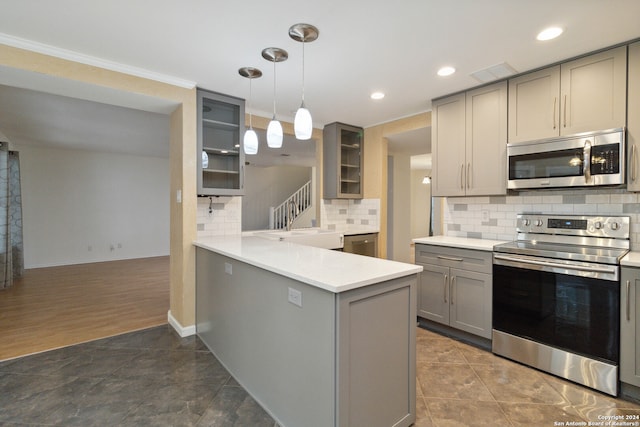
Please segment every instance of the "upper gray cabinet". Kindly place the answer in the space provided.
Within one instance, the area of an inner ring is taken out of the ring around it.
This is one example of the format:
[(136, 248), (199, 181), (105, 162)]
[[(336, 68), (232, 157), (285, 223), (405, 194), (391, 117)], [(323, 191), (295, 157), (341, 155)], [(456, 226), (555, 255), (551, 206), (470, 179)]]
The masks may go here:
[(196, 160), (198, 165), (197, 182), (197, 195), (244, 195), (244, 153), (241, 146), (241, 137), (244, 133), (245, 100), (199, 89), (197, 93), (198, 131)]
[(517, 77), (509, 80), (509, 114), (508, 139), (510, 143), (536, 140), (591, 131), (624, 127), (626, 120), (626, 98), (627, 46), (622, 46)]
[(432, 117), (433, 175), (432, 191), (434, 196), (495, 195), (506, 194), (506, 154), (507, 132), (507, 81), (498, 83), (433, 101)]
[(640, 41), (629, 46), (628, 83), (628, 106), (627, 129), (628, 157), (628, 165), (627, 172), (628, 174), (627, 187), (629, 191), (640, 191), (640, 154), (638, 151), (640, 148)]
[(363, 128), (335, 122), (325, 126), (323, 130), (323, 199), (361, 199), (363, 195)]

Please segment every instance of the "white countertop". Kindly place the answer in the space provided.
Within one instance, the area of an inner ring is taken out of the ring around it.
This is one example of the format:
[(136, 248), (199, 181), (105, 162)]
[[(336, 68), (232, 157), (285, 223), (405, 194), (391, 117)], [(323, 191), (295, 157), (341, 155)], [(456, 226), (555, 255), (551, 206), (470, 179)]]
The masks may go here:
[(229, 257), (334, 293), (342, 292), (385, 281), (418, 273), (423, 270), (420, 266), (353, 254), (301, 245), (287, 242), (273, 241), (256, 237), (235, 235), (202, 238), (195, 240), (194, 245)]
[(622, 258), (620, 262), (622, 266), (633, 267), (640, 267), (640, 252), (629, 252)]
[(458, 248), (479, 250), (486, 251), (492, 251), (494, 245), (505, 243), (508, 243), (506, 241), (457, 237), (443, 236), (431, 236), (429, 237), (423, 237), (411, 240), (415, 243), (442, 246), (454, 247)]

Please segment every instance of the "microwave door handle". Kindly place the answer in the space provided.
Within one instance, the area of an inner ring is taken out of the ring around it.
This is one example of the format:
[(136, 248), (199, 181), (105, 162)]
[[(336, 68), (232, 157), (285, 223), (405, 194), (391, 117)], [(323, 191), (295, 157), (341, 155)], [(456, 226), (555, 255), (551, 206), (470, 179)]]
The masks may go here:
[(591, 179), (591, 143), (588, 139), (585, 143), (583, 153), (583, 168), (585, 183), (590, 183)]

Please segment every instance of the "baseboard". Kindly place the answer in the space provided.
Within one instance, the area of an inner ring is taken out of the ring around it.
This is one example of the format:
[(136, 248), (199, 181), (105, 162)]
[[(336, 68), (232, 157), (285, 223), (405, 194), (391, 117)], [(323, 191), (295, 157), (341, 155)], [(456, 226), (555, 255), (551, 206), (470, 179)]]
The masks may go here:
[(196, 331), (195, 325), (183, 326), (173, 317), (170, 310), (168, 312), (168, 322), (181, 337), (185, 337), (195, 335)]

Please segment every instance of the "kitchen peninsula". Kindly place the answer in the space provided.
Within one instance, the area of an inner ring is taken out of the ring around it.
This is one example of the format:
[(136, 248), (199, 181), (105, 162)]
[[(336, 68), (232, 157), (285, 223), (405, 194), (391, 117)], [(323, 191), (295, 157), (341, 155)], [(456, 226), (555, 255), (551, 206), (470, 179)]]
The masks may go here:
[(198, 336), (244, 388), (283, 426), (410, 426), (415, 420), (415, 338), (417, 275), (423, 268), (419, 266), (249, 236), (228, 236), (196, 240), (196, 328)]

